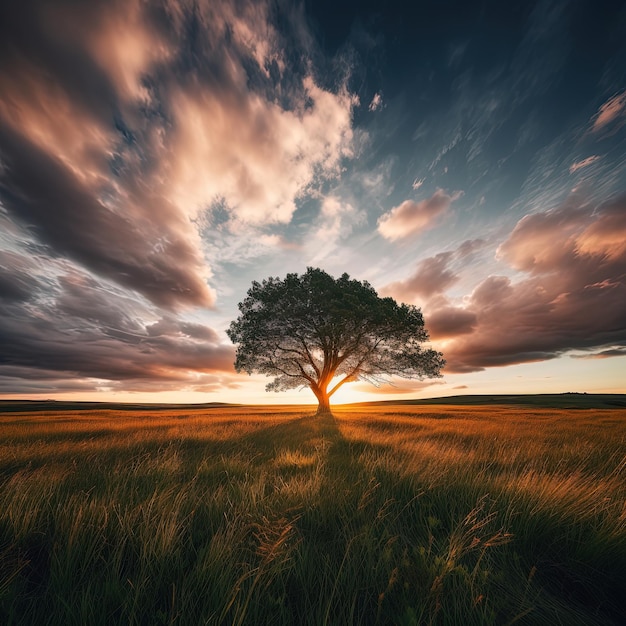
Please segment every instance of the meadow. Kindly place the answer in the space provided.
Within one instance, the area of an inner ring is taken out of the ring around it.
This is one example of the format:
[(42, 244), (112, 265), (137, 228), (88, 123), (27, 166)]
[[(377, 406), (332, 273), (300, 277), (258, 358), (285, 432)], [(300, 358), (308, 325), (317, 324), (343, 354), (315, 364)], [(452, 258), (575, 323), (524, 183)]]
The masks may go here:
[(0, 624), (11, 625), (213, 624), (332, 625), (457, 625), (510, 624), (617, 625), (626, 623), (626, 410), (622, 408), (567, 409), (506, 405), (405, 405), (387, 404), (337, 407), (333, 416), (315, 417), (313, 407), (105, 407), (16, 409), (8, 404), (0, 415)]

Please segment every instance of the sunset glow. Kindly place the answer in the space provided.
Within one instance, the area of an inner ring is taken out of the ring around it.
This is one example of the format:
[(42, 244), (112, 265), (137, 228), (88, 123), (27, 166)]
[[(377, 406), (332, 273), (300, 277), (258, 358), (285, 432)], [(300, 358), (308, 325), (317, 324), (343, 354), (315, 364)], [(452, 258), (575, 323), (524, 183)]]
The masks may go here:
[(234, 349), (225, 332), (252, 282), (314, 267), (370, 283), (380, 295), (421, 307), (433, 346), (447, 359), (443, 378), (422, 381), (394, 380), (377, 388), (359, 381), (345, 386), (334, 396), (334, 403), (493, 393), (626, 393), (626, 38), (619, 3), (599, 9), (592, 2), (452, 3), (368, 3), (187, 1), (32, 2), (6, 3), (0, 17), (0, 398), (60, 399), (152, 402), (315, 403), (310, 390), (266, 394), (266, 377), (234, 372)]

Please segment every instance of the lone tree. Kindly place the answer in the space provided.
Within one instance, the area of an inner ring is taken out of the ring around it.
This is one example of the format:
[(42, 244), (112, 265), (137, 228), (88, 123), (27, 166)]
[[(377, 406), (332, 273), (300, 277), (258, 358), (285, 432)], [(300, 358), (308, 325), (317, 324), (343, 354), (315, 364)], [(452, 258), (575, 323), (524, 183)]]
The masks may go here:
[(362, 379), (376, 385), (392, 376), (411, 378), (438, 377), (445, 362), (442, 354), (431, 349), (422, 349), (421, 344), (428, 339), (421, 311), (413, 305), (397, 304), (391, 297), (381, 298), (369, 284), (352, 279), (345, 273), (337, 280), (321, 269), (308, 268), (305, 274), (288, 274), (284, 280), (271, 277), (261, 282), (254, 281), (244, 301), (239, 304), (240, 315), (229, 327), (227, 334), (237, 346), (235, 368), (238, 372), (261, 373), (276, 377), (266, 387), (267, 392), (309, 386), (319, 401), (318, 414), (330, 412), (330, 397), (345, 383)]

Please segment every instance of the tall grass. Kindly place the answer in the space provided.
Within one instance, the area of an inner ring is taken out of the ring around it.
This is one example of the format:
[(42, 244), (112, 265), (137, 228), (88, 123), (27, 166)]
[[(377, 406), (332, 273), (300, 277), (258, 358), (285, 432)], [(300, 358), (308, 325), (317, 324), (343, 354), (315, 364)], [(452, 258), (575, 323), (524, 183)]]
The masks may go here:
[(240, 624), (594, 624), (625, 624), (626, 538), (626, 413), (622, 410), (567, 411), (497, 407), (383, 407), (337, 408), (334, 417), (318, 418), (296, 407), (177, 409), (164, 413), (110, 411), (5, 414), (0, 417), (0, 624)]

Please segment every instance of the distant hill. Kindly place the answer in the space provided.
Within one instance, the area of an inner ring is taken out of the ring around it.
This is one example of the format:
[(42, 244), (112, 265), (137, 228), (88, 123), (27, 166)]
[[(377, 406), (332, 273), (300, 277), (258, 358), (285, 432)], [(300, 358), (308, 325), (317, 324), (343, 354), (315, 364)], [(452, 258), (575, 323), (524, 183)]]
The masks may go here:
[(364, 403), (359, 404), (376, 405), (472, 405), (478, 406), (485, 405), (516, 405), (529, 407), (585, 409), (590, 408), (626, 408), (626, 394), (598, 394), (576, 393), (563, 393), (559, 394), (503, 394), (467, 395), (449, 396), (425, 399), (390, 400)]

